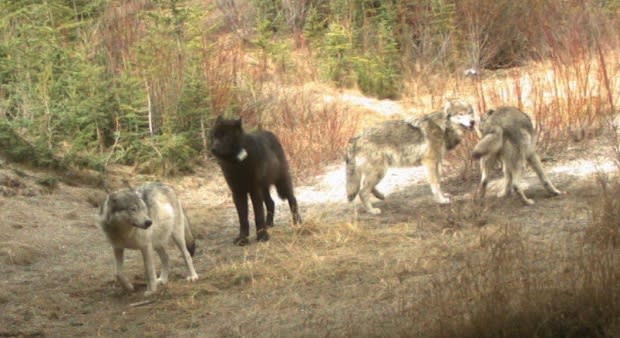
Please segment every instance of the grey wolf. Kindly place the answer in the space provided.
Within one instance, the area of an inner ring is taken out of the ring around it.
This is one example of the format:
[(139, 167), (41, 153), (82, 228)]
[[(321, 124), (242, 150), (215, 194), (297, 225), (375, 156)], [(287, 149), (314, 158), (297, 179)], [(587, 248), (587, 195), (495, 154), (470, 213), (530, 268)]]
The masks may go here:
[(504, 177), (504, 186), (498, 197), (510, 195), (513, 191), (517, 193), (523, 202), (529, 205), (534, 204), (533, 200), (528, 198), (519, 184), (525, 163), (529, 163), (546, 189), (554, 195), (561, 195), (561, 191), (554, 187), (543, 171), (540, 159), (536, 153), (535, 136), (534, 128), (530, 117), (516, 107), (503, 106), (494, 110), (490, 110), (482, 117), (480, 125), (481, 138), (472, 151), (473, 159), (480, 159), (481, 177), (478, 194), (479, 199), (484, 197), (488, 183), (488, 174), (494, 167), (497, 161), (501, 161)]
[[(156, 292), (158, 284), (167, 284), (169, 268), (169, 259), (165, 247), (171, 237), (181, 252), (189, 272), (187, 280), (194, 281), (198, 279), (192, 260), (195, 248), (195, 244), (186, 215), (173, 189), (161, 183), (147, 183), (135, 189), (124, 189), (109, 193), (100, 208), (98, 218), (98, 223), (113, 248), (115, 260), (115, 275), (117, 280), (126, 291), (133, 291), (134, 287), (125, 276), (123, 272), (123, 259), (124, 249), (133, 249), (141, 251), (143, 259), (147, 286), (144, 295), (148, 296)], [(161, 273), (157, 279), (154, 262), (154, 250), (159, 255), (161, 262)]]
[[(273, 226), (275, 205), (270, 195), (270, 187), (274, 184), (280, 198), (287, 199), (295, 224), (302, 222), (294, 192), (288, 163), (283, 149), (277, 137), (269, 131), (260, 130), (249, 133), (244, 132), (241, 119), (225, 119), (219, 116), (216, 121), (211, 133), (211, 152), (216, 158), (232, 194), (239, 220), (240, 228), (239, 236), (234, 239), (234, 243), (240, 246), (247, 245), (249, 234), (248, 207), (248, 194), (250, 197), (254, 211), (257, 241), (269, 241), (269, 236), (267, 228)], [(266, 207), (267, 211), (266, 217), (264, 212), (263, 203)]]
[(397, 120), (385, 121), (378, 125), (364, 131), (359, 135), (350, 139), (346, 148), (345, 160), (346, 166), (346, 185), (348, 201), (353, 201), (358, 194), (363, 206), (370, 214), (380, 214), (380, 209), (373, 207), (370, 202), (371, 193), (377, 198), (383, 200), (385, 196), (377, 190), (376, 186), (385, 175), (389, 167), (423, 165), (426, 170), (427, 176), (435, 201), (439, 203), (449, 203), (450, 199), (441, 191), (440, 180), (441, 162), (446, 152), (456, 147), (461, 141), (463, 134), (463, 130), (473, 130), (475, 123), (474, 112), (470, 104), (458, 99), (453, 99), (446, 102), (442, 110), (425, 115), (421, 118), (410, 120)]

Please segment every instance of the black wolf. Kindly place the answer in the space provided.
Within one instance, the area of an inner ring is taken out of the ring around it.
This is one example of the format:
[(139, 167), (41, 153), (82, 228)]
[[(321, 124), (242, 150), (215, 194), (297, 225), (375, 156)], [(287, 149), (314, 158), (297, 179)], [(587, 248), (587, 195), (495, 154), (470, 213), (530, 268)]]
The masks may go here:
[[(217, 159), (228, 185), (231, 190), (239, 218), (240, 232), (234, 243), (241, 246), (248, 244), (249, 228), (247, 195), (250, 195), (255, 216), (255, 222), (258, 241), (266, 241), (270, 239), (266, 228), (273, 226), (275, 205), (270, 195), (270, 186), (275, 185), (280, 198), (287, 199), (295, 224), (301, 222), (296, 199), (294, 195), (292, 182), (286, 157), (280, 142), (274, 134), (268, 131), (256, 131), (248, 134), (243, 131), (241, 119), (224, 119), (220, 116), (216, 121), (211, 136), (211, 152)], [(263, 203), (267, 210), (266, 218), (264, 211)]]

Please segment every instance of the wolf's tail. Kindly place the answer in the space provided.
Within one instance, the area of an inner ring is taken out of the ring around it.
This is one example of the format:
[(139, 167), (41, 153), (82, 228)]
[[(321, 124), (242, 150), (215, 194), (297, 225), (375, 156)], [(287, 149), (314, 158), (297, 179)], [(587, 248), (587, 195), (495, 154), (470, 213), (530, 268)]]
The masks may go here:
[(184, 224), (185, 224), (184, 232), (186, 247), (188, 251), (192, 257), (194, 256), (196, 247), (195, 244), (195, 240), (193, 234), (192, 234), (189, 221), (184, 212), (183, 216), (185, 220)]
[(349, 202), (353, 201), (357, 195), (360, 189), (361, 177), (361, 173), (357, 170), (356, 166), (355, 157), (356, 150), (357, 138), (352, 138), (349, 142), (346, 148), (345, 153), (346, 175), (346, 183), (347, 197)]

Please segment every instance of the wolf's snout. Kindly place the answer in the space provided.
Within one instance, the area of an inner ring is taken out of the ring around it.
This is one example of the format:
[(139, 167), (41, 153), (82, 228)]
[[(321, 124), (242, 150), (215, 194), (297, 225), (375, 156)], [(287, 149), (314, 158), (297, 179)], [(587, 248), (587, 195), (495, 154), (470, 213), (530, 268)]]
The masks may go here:
[(152, 221), (149, 219), (147, 219), (144, 223), (144, 227), (145, 229), (149, 228), (152, 224)]
[(216, 139), (215, 138), (212, 142), (211, 149), (210, 149), (213, 154), (217, 154), (218, 150), (218, 149), (220, 146), (220, 140)]
[(473, 151), (472, 154), (472, 158), (477, 160), (481, 158), (483, 154), (477, 151)]

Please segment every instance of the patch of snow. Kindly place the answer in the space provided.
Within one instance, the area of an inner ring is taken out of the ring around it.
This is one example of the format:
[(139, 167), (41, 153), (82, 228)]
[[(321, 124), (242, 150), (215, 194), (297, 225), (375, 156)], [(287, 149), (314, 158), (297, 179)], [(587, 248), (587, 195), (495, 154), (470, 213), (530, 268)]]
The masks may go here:
[(605, 173), (609, 173), (617, 170), (618, 168), (615, 162), (608, 160), (596, 160), (578, 159), (567, 163), (559, 165), (553, 167), (548, 170), (549, 173), (560, 174), (564, 174), (582, 177), (584, 176), (593, 174), (597, 172)]
[[(317, 183), (310, 186), (300, 186), (295, 188), (295, 194), (298, 202), (305, 204), (338, 203), (343, 202), (347, 202), (345, 168), (344, 164), (338, 164), (327, 167), (324, 173), (318, 177)], [(387, 195), (400, 191), (414, 184), (427, 184), (426, 179), (426, 174), (423, 166), (399, 168), (389, 168), (386, 175), (378, 185), (378, 190)]]
[[(306, 205), (330, 203), (346, 203), (346, 180), (344, 163), (329, 166), (325, 169), (324, 173), (317, 177), (317, 183), (313, 185), (295, 187), (295, 194), (299, 203)], [(376, 188), (386, 195), (401, 191), (410, 187), (415, 184), (421, 185), (424, 189), (428, 187), (424, 166), (396, 168), (389, 168), (386, 175)], [(549, 175), (568, 175), (581, 177), (593, 174), (597, 172), (610, 173), (618, 170), (616, 163), (611, 160), (597, 160), (578, 159), (550, 167), (545, 165), (545, 172)], [(520, 185), (525, 189), (530, 185), (529, 179), (537, 181), (534, 172), (529, 170)], [(499, 190), (502, 180), (501, 179), (490, 182), (489, 191)], [(432, 192), (428, 189), (429, 197)]]
[(322, 99), (326, 102), (333, 102), (334, 100), (338, 100), (354, 106), (362, 107), (375, 112), (384, 116), (388, 116), (402, 114), (406, 111), (404, 108), (399, 102), (387, 99), (381, 100), (363, 96), (351, 94), (342, 94), (336, 97), (329, 95), (325, 95)]

